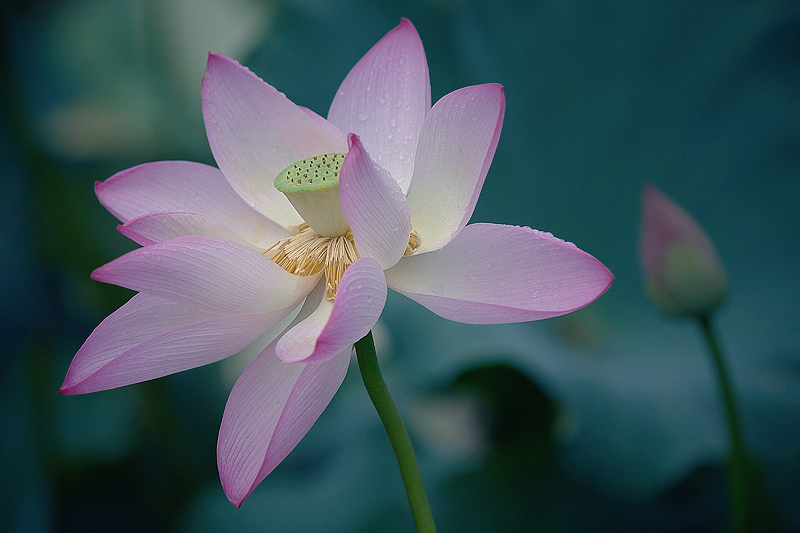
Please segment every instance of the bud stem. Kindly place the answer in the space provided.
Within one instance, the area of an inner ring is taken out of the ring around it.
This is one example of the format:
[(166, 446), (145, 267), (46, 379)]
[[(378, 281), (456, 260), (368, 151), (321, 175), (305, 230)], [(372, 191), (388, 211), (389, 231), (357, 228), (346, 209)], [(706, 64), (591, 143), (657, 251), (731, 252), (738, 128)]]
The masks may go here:
[(748, 531), (749, 484), (747, 470), (747, 459), (735, 396), (723, 355), (708, 315), (701, 315), (699, 319), (711, 353), (723, 397), (727, 415), (730, 444), (730, 454), (728, 466), (729, 486), (729, 496), (732, 526), (732, 530), (736, 533), (743, 533)]

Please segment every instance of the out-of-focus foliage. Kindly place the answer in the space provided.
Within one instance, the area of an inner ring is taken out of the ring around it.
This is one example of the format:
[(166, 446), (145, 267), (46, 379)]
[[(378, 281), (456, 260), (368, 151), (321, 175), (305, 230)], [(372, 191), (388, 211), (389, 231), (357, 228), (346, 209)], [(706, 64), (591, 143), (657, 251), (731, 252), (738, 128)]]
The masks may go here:
[(158, 159), (188, 159), (212, 163), (201, 122), (199, 85), (208, 49), (231, 55), (300, 104), (325, 114), (338, 83), (367, 49), (406, 15), (415, 24), (426, 47), (434, 99), (463, 85), (500, 81), (505, 87), (508, 108), (499, 147), (473, 219), (529, 225), (575, 242), (605, 263), (617, 277), (610, 291), (584, 311), (541, 323), (489, 327), (452, 324), (393, 294), (376, 335), (387, 380), (415, 441), (440, 531), (720, 531), (726, 522), (724, 477), (725, 429), (721, 402), (698, 331), (686, 323), (664, 319), (646, 298), (636, 253), (641, 185), (650, 181), (694, 215), (716, 244), (731, 288), (717, 320), (743, 410), (744, 435), (761, 477), (759, 514), (764, 530), (800, 530), (800, 278), (800, 10), (795, 2), (622, 2), (466, 0), (395, 2), (300, 0), (72, 0), (5, 3), (0, 7), (0, 163), (0, 240), (2, 244), (0, 388), (0, 529), (11, 531), (408, 531), (412, 525), (394, 455), (354, 370), (328, 409), (301, 444), (238, 511), (227, 502), (217, 479), (214, 452), (224, 402), (242, 358), (119, 390), (69, 398), (56, 395), (72, 356), (95, 325), (130, 296), (131, 292), (90, 281), (90, 271), (135, 246), (113, 230), (116, 222), (95, 200), (91, 184), (131, 165)]

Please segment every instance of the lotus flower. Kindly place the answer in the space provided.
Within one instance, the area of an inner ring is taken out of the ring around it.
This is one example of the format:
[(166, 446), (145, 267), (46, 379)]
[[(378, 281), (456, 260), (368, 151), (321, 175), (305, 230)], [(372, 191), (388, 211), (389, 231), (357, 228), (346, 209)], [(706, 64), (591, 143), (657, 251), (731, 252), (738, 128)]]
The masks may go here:
[(726, 276), (715, 247), (700, 225), (683, 209), (650, 184), (642, 190), (642, 221), (640, 231), (640, 249), (642, 268), (650, 297), (662, 311), (678, 317), (695, 316), (707, 316), (724, 301), (727, 291)]
[(203, 113), (210, 145), (219, 168), (183, 161), (151, 162), (120, 172), (95, 187), (100, 202), (123, 223), (118, 230), (143, 246), (94, 271), (92, 278), (132, 289), (139, 293), (99, 325), (76, 354), (60, 392), (67, 394), (92, 392), (147, 380), (220, 360), (245, 348), (303, 303), (293, 323), (251, 362), (235, 384), (224, 412), (217, 448), (221, 482), (228, 497), (237, 507), (290, 452), (322, 412), (344, 379), (354, 342), (369, 332), (384, 308), (388, 286), (446, 318), (466, 323), (503, 323), (541, 319), (567, 313), (591, 303), (610, 286), (612, 276), (602, 264), (573, 245), (529, 228), (487, 224), (467, 225), (498, 143), (505, 107), (503, 88), (496, 84), (466, 87), (446, 95), (431, 108), (428, 69), (422, 44), (411, 22), (404, 20), (369, 51), (348, 74), (333, 99), (327, 120), (291, 101), (235, 61), (210, 53), (202, 88)]

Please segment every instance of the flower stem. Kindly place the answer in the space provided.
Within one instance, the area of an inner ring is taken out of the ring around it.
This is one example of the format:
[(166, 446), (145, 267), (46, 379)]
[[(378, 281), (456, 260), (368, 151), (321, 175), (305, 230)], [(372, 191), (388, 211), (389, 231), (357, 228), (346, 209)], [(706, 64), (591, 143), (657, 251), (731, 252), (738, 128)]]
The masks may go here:
[(727, 415), (730, 442), (729, 475), (729, 494), (732, 524), (732, 528), (735, 533), (743, 533), (748, 530), (748, 496), (747, 461), (738, 412), (734, 392), (731, 384), (723, 355), (712, 326), (709, 316), (705, 315), (699, 317), (713, 360), (722, 392)]
[(355, 343), (356, 354), (363, 381), (393, 446), (400, 468), (408, 499), (418, 532), (434, 533), (436, 529), (423, 484), (420, 471), (408, 433), (399, 413), (391, 397), (381, 374), (371, 331), (364, 337)]

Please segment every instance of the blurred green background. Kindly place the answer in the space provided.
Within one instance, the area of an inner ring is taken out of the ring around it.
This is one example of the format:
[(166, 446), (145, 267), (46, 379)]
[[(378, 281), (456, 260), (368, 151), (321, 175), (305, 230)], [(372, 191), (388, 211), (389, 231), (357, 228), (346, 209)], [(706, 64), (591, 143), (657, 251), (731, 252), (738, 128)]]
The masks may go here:
[(415, 24), (427, 51), (434, 99), (465, 85), (497, 81), (505, 86), (507, 108), (503, 134), (473, 220), (528, 225), (574, 242), (606, 264), (617, 277), (609, 293), (581, 312), (544, 322), (499, 326), (467, 326), (446, 321), (394, 293), (375, 332), (386, 378), (412, 434), (440, 531), (725, 532), (727, 525), (725, 482), (726, 432), (719, 392), (697, 324), (665, 318), (646, 298), (638, 267), (639, 194), (643, 183), (652, 182), (695, 216), (715, 241), (730, 278), (730, 298), (716, 318), (742, 408), (745, 439), (757, 466), (759, 531), (800, 531), (800, 4), (792, 1), (701, 0), (668, 2), (561, 0), (413, 0), (406, 2), (298, 0), (5, 0), (0, 6), (0, 241), (3, 253), (0, 265), (0, 531), (320, 531), (329, 532), (410, 531), (413, 527), (392, 451), (353, 366), (341, 390), (311, 432), (238, 511), (229, 503), (219, 485), (215, 459), (216, 435), (227, 395), (248, 354), (155, 381), (86, 396), (64, 397), (56, 394), (73, 355), (94, 327), (132, 293), (89, 280), (90, 271), (135, 246), (115, 231), (116, 220), (94, 198), (92, 184), (134, 164), (163, 158), (213, 162), (202, 125), (199, 86), (208, 49), (236, 58), (295, 102), (325, 115), (337, 86), (357, 60), (405, 15)]

